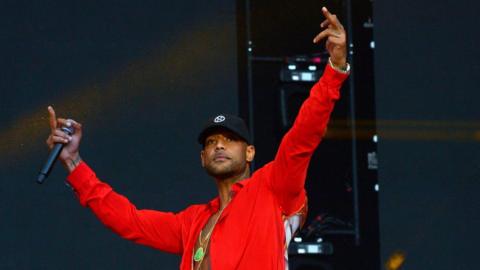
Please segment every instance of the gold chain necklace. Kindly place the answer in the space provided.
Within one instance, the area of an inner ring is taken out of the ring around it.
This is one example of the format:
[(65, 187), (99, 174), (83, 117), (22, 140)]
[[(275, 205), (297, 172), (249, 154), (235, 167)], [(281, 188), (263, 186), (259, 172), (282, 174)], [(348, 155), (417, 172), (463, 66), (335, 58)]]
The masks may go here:
[(220, 210), (218, 215), (208, 234), (205, 237), (203, 241), (202, 241), (201, 237), (203, 230), (203, 229), (200, 231), (199, 236), (199, 246), (195, 252), (194, 255), (193, 260), (198, 263), (197, 268), (198, 270), (204, 258), (205, 257), (207, 248), (209, 243), (209, 239), (223, 211), (226, 207), (225, 207)]

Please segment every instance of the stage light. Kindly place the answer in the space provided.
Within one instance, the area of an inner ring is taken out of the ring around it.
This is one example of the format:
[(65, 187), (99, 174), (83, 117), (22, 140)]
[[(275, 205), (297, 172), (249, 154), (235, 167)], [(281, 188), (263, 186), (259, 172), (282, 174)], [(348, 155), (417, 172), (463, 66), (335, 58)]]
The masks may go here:
[(324, 242), (323, 239), (321, 243), (309, 242), (298, 243), (294, 242), (290, 243), (288, 253), (291, 254), (318, 254), (329, 255), (333, 254), (334, 251), (332, 243), (328, 242)]
[(314, 81), (314, 74), (310, 72), (302, 72), (301, 75), (301, 80), (304, 81)]
[(316, 82), (320, 77), (323, 72), (323, 68), (325, 64), (322, 62), (322, 58), (313, 56), (297, 55), (299, 56), (287, 57), (285, 62), (282, 66), (280, 73), (280, 81), (285, 82)]
[(316, 254), (320, 253), (320, 249), (318, 245), (307, 245), (307, 252), (310, 254)]

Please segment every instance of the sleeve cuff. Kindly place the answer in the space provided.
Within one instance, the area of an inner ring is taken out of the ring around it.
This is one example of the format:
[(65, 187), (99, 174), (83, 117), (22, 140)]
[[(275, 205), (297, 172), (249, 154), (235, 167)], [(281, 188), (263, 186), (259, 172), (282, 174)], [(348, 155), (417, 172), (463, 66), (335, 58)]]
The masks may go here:
[(322, 77), (320, 79), (314, 87), (316, 89), (325, 89), (320, 91), (311, 89), (313, 90), (313, 95), (326, 95), (331, 99), (335, 101), (340, 98), (340, 90), (344, 81), (349, 77), (349, 73), (345, 73), (337, 71), (328, 64), (325, 67)]
[(348, 78), (349, 74), (349, 72), (341, 72), (336, 70), (329, 64), (328, 63), (325, 67), (325, 69), (322, 77), (328, 78), (331, 83), (332, 84), (336, 86), (341, 86), (344, 81)]
[(79, 198), (81, 204), (84, 206), (86, 205), (85, 196), (96, 184), (100, 183), (96, 176), (94, 171), (83, 161), (67, 176), (67, 180), (69, 184), (73, 189), (76, 194)]

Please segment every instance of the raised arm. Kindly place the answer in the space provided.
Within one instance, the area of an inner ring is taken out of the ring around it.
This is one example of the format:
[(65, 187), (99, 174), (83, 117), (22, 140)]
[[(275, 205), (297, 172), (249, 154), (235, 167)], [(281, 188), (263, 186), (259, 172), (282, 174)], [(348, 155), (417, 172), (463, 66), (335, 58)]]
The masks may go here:
[(346, 32), (336, 16), (332, 14), (324, 7), (322, 11), (326, 19), (321, 23), (321, 27), (326, 28), (313, 39), (315, 44), (326, 38), (326, 47), (330, 55), (329, 61), (320, 80), (312, 88), (309, 96), (302, 105), (298, 115), (292, 127), (283, 138), (275, 158), (271, 165), (271, 176), (269, 180), (269, 184), (285, 214), (290, 215), (301, 209), (305, 201), (304, 185), (308, 166), (312, 155), (325, 133), (327, 124), (335, 102), (340, 96), (340, 91), (343, 81), (348, 77), (348, 65), (346, 59)]
[[(189, 224), (188, 213), (184, 211), (177, 214), (150, 210), (138, 210), (127, 198), (114, 192), (108, 184), (101, 182), (87, 164), (81, 160), (79, 153), (79, 147), (82, 135), (82, 125), (73, 120), (60, 118), (57, 119), (53, 108), (49, 107), (51, 133), (47, 140), (47, 144), (51, 150), (56, 142), (65, 144), (59, 158), (69, 173), (68, 181), (77, 195), (82, 205), (90, 208), (102, 223), (124, 238), (168, 252), (175, 253), (182, 253), (183, 247), (182, 230)], [(61, 131), (60, 127), (65, 125), (72, 126), (75, 132), (70, 136)]]

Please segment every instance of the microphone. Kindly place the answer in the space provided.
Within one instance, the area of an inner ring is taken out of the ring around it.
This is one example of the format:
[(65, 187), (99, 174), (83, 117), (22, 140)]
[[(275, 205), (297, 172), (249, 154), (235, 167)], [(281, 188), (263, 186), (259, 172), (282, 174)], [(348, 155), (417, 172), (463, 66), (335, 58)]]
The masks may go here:
[[(50, 152), (48, 157), (47, 160), (39, 173), (37, 180), (36, 180), (38, 184), (42, 184), (48, 176), (50, 173), (56, 161), (64, 146), (64, 144), (60, 143), (56, 143)], [(65, 126), (60, 129), (68, 135), (72, 135), (74, 131), (74, 128), (70, 126), (71, 127), (65, 127)]]

